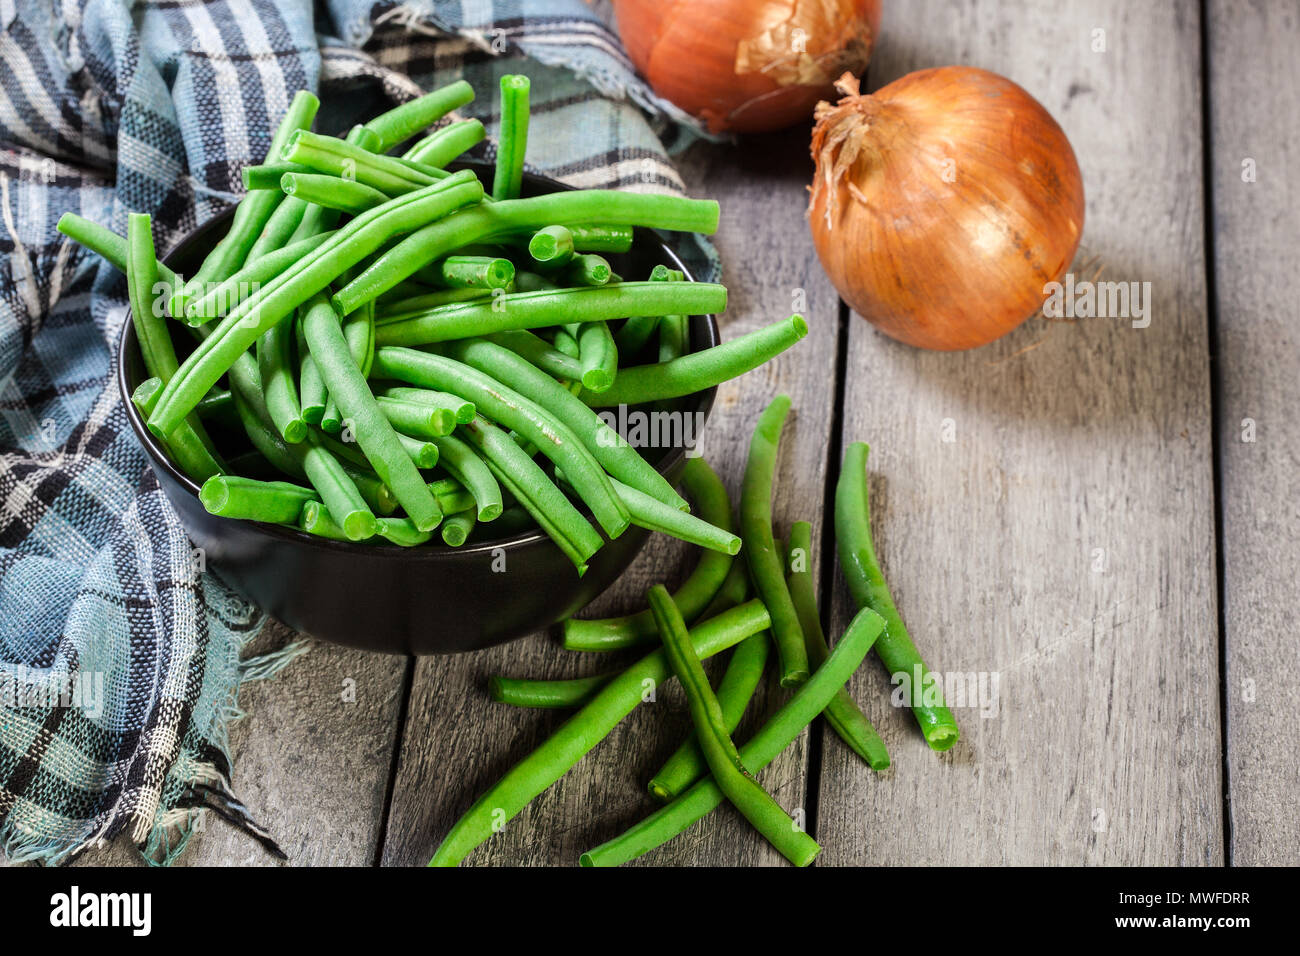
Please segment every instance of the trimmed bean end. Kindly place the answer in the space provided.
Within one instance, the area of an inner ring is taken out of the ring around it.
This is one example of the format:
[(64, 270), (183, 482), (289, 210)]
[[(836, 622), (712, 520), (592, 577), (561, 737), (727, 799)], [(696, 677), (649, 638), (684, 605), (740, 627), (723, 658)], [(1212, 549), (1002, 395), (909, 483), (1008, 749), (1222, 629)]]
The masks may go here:
[[(952, 748), (957, 742), (960, 735), (956, 728), (942, 727), (937, 727), (926, 730), (925, 737), (927, 742), (931, 749), (937, 752), (943, 752)], [(884, 766), (888, 766), (888, 760), (886, 760)], [(881, 769), (873, 765), (872, 769)]]
[(789, 671), (782, 674), (780, 680), (780, 685), (784, 688), (796, 688), (806, 683), (810, 676), (809, 670), (798, 668)]

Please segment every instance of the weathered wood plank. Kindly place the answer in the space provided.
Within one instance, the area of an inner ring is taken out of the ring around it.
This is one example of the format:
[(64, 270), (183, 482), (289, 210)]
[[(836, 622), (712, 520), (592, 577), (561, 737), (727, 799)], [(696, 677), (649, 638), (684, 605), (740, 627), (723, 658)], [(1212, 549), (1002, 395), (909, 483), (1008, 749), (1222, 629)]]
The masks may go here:
[[(833, 392), (837, 335), (837, 298), (815, 264), (802, 212), (809, 175), (804, 132), (794, 132), (729, 148), (701, 144), (693, 149), (682, 170), (692, 195), (714, 197), (722, 203), (722, 224), (717, 240), (732, 293), (723, 333), (729, 338), (790, 314), (796, 294), (806, 297), (811, 336), (776, 362), (721, 389), (704, 440), (705, 455), (737, 497), (748, 441), (757, 414), (776, 392), (790, 392), (797, 410), (782, 450), (775, 513), (784, 521), (806, 518), (819, 522)], [(488, 702), (482, 686), (490, 674), (562, 676), (599, 672), (611, 663), (564, 653), (551, 638), (539, 635), (509, 646), (463, 658), (422, 660), (418, 666), (389, 821), (384, 863), (424, 863), (457, 816), (491, 783), (563, 721), (563, 715), (513, 711)], [(675, 684), (655, 704), (642, 706), (578, 767), (469, 859), (473, 863), (573, 865), (582, 851), (620, 832), (654, 807), (643, 791), (647, 780), (679, 742), (689, 723)], [(663, 864), (771, 864), (781, 859), (727, 808), (645, 861)], [(596, 607), (608, 612), (638, 607), (648, 584), (681, 574), (683, 549), (658, 539)], [(805, 746), (801, 740), (763, 776), (788, 810), (803, 806), (805, 798)]]
[(1288, 745), (1300, 672), (1293, 612), (1300, 594), (1295, 570), (1300, 561), (1300, 475), (1295, 448), (1300, 447), (1300, 356), (1294, 324), (1295, 303), (1300, 290), (1293, 257), (1300, 240), (1300, 190), (1293, 181), (1300, 162), (1300, 138), (1293, 119), (1300, 114), (1300, 10), (1294, 4), (1214, 2), (1210, 8), (1211, 141), (1217, 335), (1216, 380), (1220, 408), (1216, 441), (1220, 462), (1225, 634), (1228, 778), (1231, 814), (1231, 863), (1246, 865), (1294, 865), (1300, 862), (1300, 765)]
[[(917, 0), (886, 6), (883, 39), (871, 72), (872, 88), (914, 69), (956, 62), (991, 68), (1021, 83), (1058, 118), (1076, 148), (1089, 193), (1084, 248), (1104, 261), (1107, 279), (1151, 282), (1151, 325), (1138, 330), (1125, 320), (1032, 321), (998, 343), (966, 354), (927, 353), (894, 343), (855, 317), (851, 325), (844, 441), (870, 440), (873, 523), (883, 566), (913, 635), (934, 669), (1000, 675), (1000, 710), (988, 720), (971, 708), (957, 710), (964, 741), (943, 758), (927, 750), (909, 713), (888, 706), (890, 686), (877, 662), (863, 668), (853, 688), (891, 746), (892, 771), (872, 777), (828, 734), (817, 823), (824, 863), (1213, 864), (1223, 859), (1212, 476), (1201, 165), (1198, 4), (1136, 4), (1102, 0), (1066, 5)], [(837, 573), (835, 618), (842, 629), (850, 602)]]
[[(286, 852), (289, 865), (373, 865), (380, 836), (408, 658), (370, 654), (316, 642), (308, 653), (295, 660), (272, 679), (248, 682), (241, 690), (239, 704), (246, 716), (230, 725), (234, 791)], [(208, 813), (179, 862), (183, 865), (267, 866), (280, 864), (255, 841)], [(119, 840), (104, 849), (85, 854), (78, 863), (93, 866), (142, 864), (138, 853), (127, 841)], [(261, 650), (281, 646), (297, 636), (275, 622), (256, 641)]]

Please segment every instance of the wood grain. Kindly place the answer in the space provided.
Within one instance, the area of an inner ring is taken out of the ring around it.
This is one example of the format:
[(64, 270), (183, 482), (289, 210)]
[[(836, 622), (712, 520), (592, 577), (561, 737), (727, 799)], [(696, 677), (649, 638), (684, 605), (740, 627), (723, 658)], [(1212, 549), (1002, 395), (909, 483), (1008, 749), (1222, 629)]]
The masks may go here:
[[(791, 314), (798, 299), (805, 301), (811, 334), (787, 355), (721, 389), (705, 435), (704, 453), (737, 498), (750, 433), (759, 410), (779, 391), (789, 392), (796, 408), (781, 453), (774, 510), (782, 527), (799, 517), (819, 522), (826, 453), (832, 420), (838, 299), (816, 265), (803, 216), (804, 188), (810, 177), (805, 132), (799, 131), (728, 147), (698, 143), (681, 166), (691, 194), (720, 201), (723, 219), (717, 240), (732, 298), (723, 322), (724, 337), (732, 337)], [(461, 658), (419, 662), (394, 792), (383, 862), (395, 864), (424, 863), (453, 822), (483, 790), (562, 722), (564, 715), (516, 711), (488, 702), (482, 686), (489, 675), (563, 676), (598, 672), (614, 662), (560, 651), (553, 639), (540, 635), (507, 647)], [(674, 682), (655, 704), (642, 706), (574, 770), (468, 859), (471, 864), (574, 864), (582, 851), (622, 831), (654, 808), (644, 789), (647, 780), (678, 744), (690, 722)], [(781, 860), (740, 818), (724, 807), (668, 847), (646, 856), (648, 864), (770, 865)], [(626, 577), (591, 609), (597, 615), (640, 606), (647, 585), (681, 575), (683, 548), (661, 539), (653, 541)], [(806, 804), (805, 745), (801, 740), (762, 776), (787, 810)]]
[(1231, 863), (1242, 865), (1294, 865), (1300, 862), (1300, 764), (1289, 745), (1300, 678), (1294, 611), (1300, 596), (1296, 568), (1300, 561), (1300, 430), (1300, 351), (1295, 326), (1296, 280), (1295, 251), (1300, 241), (1300, 190), (1294, 181), (1300, 158), (1300, 138), (1293, 118), (1300, 114), (1300, 11), (1294, 4), (1214, 2), (1210, 5), (1211, 170), (1216, 288), (1218, 417), (1216, 439), (1220, 462), (1226, 677), (1228, 779), (1231, 814)]
[[(1024, 85), (1062, 124), (1077, 151), (1089, 198), (1083, 247), (1103, 260), (1107, 280), (1150, 281), (1154, 301), (1147, 329), (1113, 318), (1052, 324), (1038, 318), (991, 346), (958, 355), (922, 352), (887, 339), (855, 316), (850, 331), (844, 441), (868, 440), (875, 540), (901, 612), (930, 666), (942, 672), (1000, 675), (1000, 708), (992, 718), (971, 707), (956, 709), (964, 739), (946, 756), (928, 752), (909, 712), (889, 706), (890, 685), (878, 662), (865, 666), (852, 686), (892, 750), (892, 771), (873, 777), (828, 734), (816, 826), (825, 864), (1216, 864), (1223, 860), (1212, 474), (1201, 163), (1198, 6), (1194, 2), (1135, 4), (1101, 0), (1072, 4), (918, 0), (888, 6), (869, 85), (874, 88), (911, 70), (957, 62), (993, 69)], [(848, 596), (837, 574), (835, 617), (840, 630), (849, 617)]]

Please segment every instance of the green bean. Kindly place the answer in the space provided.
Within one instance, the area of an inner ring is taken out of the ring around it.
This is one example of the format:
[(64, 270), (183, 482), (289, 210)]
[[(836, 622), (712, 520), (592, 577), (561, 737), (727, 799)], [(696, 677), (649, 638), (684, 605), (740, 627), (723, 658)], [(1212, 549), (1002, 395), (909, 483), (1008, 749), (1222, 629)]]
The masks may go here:
[(377, 521), (377, 533), (391, 543), (406, 547), (413, 547), (427, 543), (432, 537), (431, 532), (418, 530), (410, 519), (404, 518), (382, 518)]
[(517, 270), (516, 277), (516, 292), (535, 292), (545, 290), (556, 290), (563, 288), (556, 283), (536, 273), (525, 270)]
[(507, 74), (500, 77), (501, 115), (495, 170), (491, 194), (494, 201), (516, 199), (520, 195), (529, 124), (529, 100), (530, 80), (524, 75)]
[[(692, 315), (722, 311), (726, 308), (727, 290), (721, 285), (706, 283), (664, 283), (636, 282), (608, 286), (512, 293), (445, 306), (398, 322), (385, 322), (377, 331), (377, 344), (414, 346), (504, 331), (544, 327), (562, 324), (607, 321), (634, 315), (661, 314), (670, 307)], [(734, 360), (749, 361), (749, 353), (741, 352)], [(760, 365), (764, 359), (751, 361), (750, 368)], [(748, 371), (744, 367), (727, 378)], [(619, 370), (619, 380), (628, 372)], [(791, 344), (786, 342), (777, 352)]]
[(527, 246), (530, 257), (541, 266), (558, 267), (566, 264), (574, 257), (574, 246), (572, 233), (566, 226), (546, 226), (534, 234), (530, 239)]
[[(807, 334), (807, 326), (802, 317), (795, 315), (790, 318), (701, 351), (661, 364), (620, 368), (616, 382), (607, 391), (596, 393), (585, 390), (578, 396), (589, 405), (600, 407), (640, 404), (685, 396), (710, 388), (762, 365), (790, 347)], [(690, 288), (697, 283), (681, 283), (682, 288)], [(691, 310), (681, 310), (686, 314), (700, 314)]]
[(299, 164), (280, 161), (242, 167), (241, 176), (245, 190), (254, 190), (261, 189), (282, 190), (283, 176), (287, 173), (311, 173), (310, 168)]
[(167, 434), (263, 332), (328, 285), (341, 272), (359, 262), (395, 234), (481, 197), (481, 186), (476, 182), (456, 181), (457, 174), (443, 183), (415, 194), (405, 202), (399, 200), (358, 216), (318, 248), (315, 255), (286, 271), (236, 307), (183, 363), (181, 372), (168, 383), (148, 427), (157, 434)]
[[(662, 684), (672, 676), (665, 653), (658, 649), (611, 680), (603, 689), (541, 745), (504, 775), (455, 823), (438, 848), (429, 865), (454, 866), (574, 766), (644, 699), (646, 688)], [(707, 658), (766, 628), (770, 622), (767, 610), (756, 600), (694, 628), (689, 637), (699, 658)]]
[[(826, 706), (857, 668), (884, 627), (881, 616), (864, 609), (852, 621), (824, 666), (818, 669), (740, 751), (742, 763), (749, 773), (758, 773), (774, 760)], [(725, 798), (715, 781), (705, 778), (671, 803), (661, 808), (623, 834), (582, 855), (581, 866), (616, 866), (629, 861), (671, 840), (716, 808)], [(709, 621), (697, 626), (693, 634), (708, 627)]]
[[(626, 320), (615, 335), (615, 345), (620, 354), (629, 355), (636, 353), (642, 348), (657, 328), (660, 316), (636, 316)], [(670, 276), (671, 270), (660, 264), (652, 270), (650, 281), (671, 281)], [(678, 282), (685, 277), (677, 271)]]
[(299, 519), (299, 528), (307, 533), (334, 540), (346, 542), (351, 542), (355, 540), (345, 533), (328, 512), (319, 502), (309, 501), (304, 504)]
[(435, 467), (439, 460), (440, 452), (436, 444), (430, 441), (414, 438), (398, 430), (397, 437), (416, 467), (423, 470)]
[[(243, 266), (250, 250), (283, 197), (279, 192), (272, 190), (257, 190), (247, 193), (237, 206), (228, 232), (208, 255), (194, 276), (179, 290), (173, 294), (169, 304), (171, 314), (178, 317), (186, 315), (188, 301), (200, 294), (207, 284), (224, 280)], [(278, 160), (285, 144), (296, 132), (310, 126), (319, 106), (319, 100), (307, 90), (301, 90), (296, 93), (272, 140), (267, 156), (268, 163)]]
[(447, 409), (423, 403), (397, 400), (381, 396), (377, 398), (379, 409), (395, 429), (412, 436), (430, 440), (448, 435), (456, 428), (455, 414)]
[(257, 358), (264, 398), (273, 424), (287, 443), (294, 444), (303, 441), (307, 433), (307, 424), (303, 417), (296, 385), (292, 357), (293, 318), (289, 317), (264, 333), (257, 343)]
[(455, 393), (473, 402), (478, 410), (499, 425), (515, 430), (537, 446), (545, 456), (562, 468), (607, 535), (614, 539), (626, 530), (630, 520), (627, 509), (616, 495), (609, 479), (572, 429), (538, 405), (474, 368), (441, 356), (409, 349), (383, 348), (376, 352), (375, 370), (378, 375)]
[(234, 412), (232, 393), (224, 389), (216, 389), (206, 395), (196, 408), (195, 412), (202, 419), (212, 418), (221, 420), (225, 424), (239, 424)]
[(662, 316), (658, 325), (659, 337), (659, 363), (665, 363), (681, 357), (689, 353), (688, 316), (675, 314)]
[(573, 256), (562, 271), (562, 284), (569, 286), (599, 286), (609, 283), (613, 272), (607, 260), (596, 254), (587, 253)]
[(476, 522), (475, 509), (470, 508), (449, 516), (443, 523), (440, 530), (444, 543), (451, 547), (461, 547), (472, 531)]
[(316, 235), (334, 231), (341, 215), (339, 211), (312, 204), (307, 210), (294, 235), (290, 237), (290, 245)]
[[(181, 470), (197, 483), (201, 484), (211, 476), (223, 473), (225, 469), (214, 453), (192, 426), (189, 420), (184, 420), (168, 439), (159, 441), (170, 457)], [(144, 418), (151, 413), (164, 387), (161, 379), (155, 376), (140, 383), (131, 395), (132, 401)]]
[(363, 376), (368, 377), (372, 367), (375, 348), (375, 318), (373, 302), (368, 304), (350, 315), (343, 323), (343, 330), (350, 354)]
[(433, 184), (442, 176), (430, 176), (387, 156), (377, 155), (357, 145), (336, 138), (301, 130), (294, 134), (287, 143), (282, 153), (283, 159), (306, 166), (317, 172), (356, 181), (392, 197), (397, 197)]
[(741, 551), (742, 539), (728, 530), (717, 527), (691, 514), (665, 504), (638, 490), (611, 478), (611, 484), (631, 515), (632, 522), (642, 528), (667, 534), (702, 548), (733, 556)]
[(515, 269), (510, 260), (501, 258), (456, 255), (440, 260), (434, 267), (439, 285), (456, 288), (468, 288), (494, 290), (509, 288), (514, 281)]
[(774, 639), (780, 658), (780, 681), (783, 687), (798, 686), (809, 677), (809, 665), (804, 636), (784, 578), (773, 535), (771, 499), (778, 446), (783, 425), (791, 405), (789, 395), (778, 395), (761, 414), (752, 437), (743, 481), (740, 508), (740, 528), (747, 562), (756, 591), (772, 613)]
[[(159, 292), (168, 287), (159, 280), (158, 264), (151, 233), (151, 219), (146, 213), (129, 215), (127, 245), (128, 261), (126, 270), (133, 323), (147, 374), (155, 377), (163, 388), (179, 367), (169, 330), (160, 310)], [(222, 473), (224, 469), (198, 416), (193, 414), (182, 421), (172, 433), (162, 438), (162, 443), (174, 461), (189, 477), (200, 483), (212, 475)], [(163, 391), (150, 392), (150, 405), (156, 404)]]
[[(398, 503), (390, 488), (371, 471), (349, 466), (345, 461), (341, 467), (348, 476), (369, 508), (377, 515), (385, 517), (391, 516), (397, 509)], [(320, 435), (323, 445), (328, 436)]]
[(309, 424), (318, 425), (322, 422), (328, 399), (323, 380), (308, 347), (302, 329), (300, 313), (294, 317), (295, 332), (299, 361), (299, 374), (298, 385), (301, 411), (303, 420)]
[[(563, 641), (565, 649), (579, 651), (610, 651), (652, 642), (657, 638), (657, 632), (651, 612), (646, 610), (634, 615), (598, 620), (569, 619), (563, 622)], [(673, 595), (673, 600), (688, 621), (698, 616), (711, 602), (728, 576), (735, 562), (731, 554), (705, 549), (692, 572)], [(684, 488), (702, 520), (727, 532), (732, 530), (731, 505), (724, 484), (703, 458), (687, 459), (682, 475)]]
[(455, 479), (442, 479), (429, 483), (430, 490), (445, 515), (452, 515), (475, 508), (475, 501), (471, 493), (467, 490)]
[[(63, 213), (57, 224), (57, 230), (102, 257), (124, 274), (127, 272), (129, 255), (127, 240), (103, 226), (74, 213)], [(183, 282), (170, 268), (158, 261), (154, 264), (158, 274), (158, 280), (167, 285), (172, 292)]]
[(489, 522), (495, 520), (503, 511), (503, 502), (500, 487), (488, 466), (470, 446), (454, 435), (448, 435), (433, 440), (440, 453), (442, 467), (456, 479), (471, 495), (476, 507), (475, 515), (478, 522)]
[[(770, 638), (766, 631), (749, 637), (734, 649), (717, 690), (717, 696), (726, 733), (733, 733), (738, 726), (761, 680), (769, 654)], [(693, 731), (648, 783), (648, 790), (655, 799), (665, 803), (679, 796), (710, 771), (697, 737)]]
[[(788, 587), (805, 636), (810, 666), (815, 670), (824, 664), (830, 653), (820, 620), (811, 572), (811, 524), (800, 521), (791, 525), (786, 575)], [(885, 744), (845, 687), (839, 690), (822, 715), (844, 742), (874, 770), (880, 771), (888, 767), (890, 760)], [(802, 551), (804, 559), (801, 565), (797, 557)]]
[(462, 427), (464, 436), (480, 453), (501, 486), (518, 500), (575, 566), (580, 576), (585, 573), (588, 560), (603, 545), (600, 535), (537, 465), (507, 434), (480, 417)]
[(751, 597), (751, 588), (746, 561), (734, 562), (729, 572), (711, 601), (692, 623), (708, 619), (717, 614), (743, 603)]
[(394, 386), (383, 389), (381, 396), (393, 399), (424, 404), (447, 410), (451, 413), (455, 424), (464, 424), (473, 420), (477, 413), (475, 405), (471, 402), (447, 392), (430, 389), (401, 386)]
[(311, 350), (332, 399), (336, 401), (344, 416), (353, 420), (356, 440), (377, 474), (391, 489), (419, 531), (430, 531), (438, 525), (442, 515), (418, 470), (405, 451), (349, 353), (338, 316), (323, 296), (318, 296), (304, 316), (304, 330)]
[(581, 370), (581, 382), (584, 388), (592, 392), (603, 392), (613, 385), (618, 369), (618, 351), (613, 337), (605, 321), (584, 322), (567, 330), (578, 341)]
[(344, 424), (342, 413), (332, 395), (327, 394), (326, 404), (321, 416), (320, 427), (324, 432), (331, 436), (339, 435), (342, 431)]
[[(484, 339), (509, 350), (536, 368), (561, 381), (581, 381), (581, 365), (575, 358), (554, 347), (539, 336), (527, 330), (510, 330), (485, 336)], [(566, 339), (573, 341), (566, 331)]]
[(246, 261), (256, 261), (269, 253), (284, 247), (288, 243), (301, 221), (308, 207), (308, 203), (298, 197), (286, 195), (278, 205), (248, 252)]
[(199, 325), (210, 319), (222, 316), (260, 289), (261, 285), (275, 278), (327, 241), (335, 233), (331, 231), (319, 233), (296, 241), (247, 263), (239, 270), (213, 287), (201, 297), (191, 301), (184, 320), (191, 325)]
[(378, 134), (364, 125), (358, 124), (352, 127), (345, 138), (348, 142), (372, 153), (379, 154), (386, 153), (387, 149), (382, 148), (383, 143)]
[(295, 197), (305, 202), (352, 214), (358, 214), (383, 204), (390, 198), (386, 193), (360, 182), (328, 174), (301, 172), (287, 172), (282, 177), (280, 187), (286, 196)]
[(615, 192), (604, 190), (574, 190), (515, 200), (478, 204), (420, 228), (379, 256), (357, 277), (336, 293), (336, 306), (343, 315), (386, 292), (427, 264), (456, 249), (491, 237), (532, 230), (548, 225), (579, 222), (600, 223), (632, 223), (646, 227), (711, 234), (717, 230), (718, 210), (716, 202), (685, 199), (671, 196)]
[(469, 119), (452, 123), (437, 130), (417, 143), (403, 155), (403, 158), (419, 162), (433, 167), (442, 168), (483, 140), (487, 136), (482, 122), (476, 119)]
[(379, 137), (374, 152), (384, 153), (435, 123), (449, 112), (464, 106), (474, 99), (473, 88), (463, 79), (423, 95), (398, 106), (365, 123), (364, 127)]
[(471, 339), (450, 344), (446, 350), (450, 357), (494, 377), (568, 425), (604, 470), (614, 477), (673, 508), (685, 508), (686, 502), (673, 489), (669, 482), (611, 427), (563, 387), (519, 357), (491, 342)]
[(178, 370), (179, 364), (166, 322), (159, 306), (158, 293), (159, 281), (158, 264), (151, 232), (151, 219), (148, 214), (131, 213), (128, 218), (128, 261), (126, 270), (132, 318), (145, 370), (149, 376), (156, 376), (165, 384)]
[(655, 618), (668, 660), (685, 691), (698, 742), (716, 784), (727, 798), (766, 839), (795, 866), (807, 866), (820, 852), (820, 846), (789, 816), (748, 772), (726, 726), (726, 719), (695, 651), (685, 623), (667, 591), (661, 584), (649, 588), (647, 599)]
[(206, 479), (201, 488), (199, 497), (207, 512), (219, 516), (279, 524), (293, 524), (297, 522), (304, 503), (309, 500), (318, 500), (314, 490), (284, 481), (268, 481), (225, 475), (216, 475)]
[(494, 701), (517, 707), (540, 709), (571, 709), (584, 706), (606, 685), (618, 674), (601, 674), (589, 677), (563, 680), (533, 680), (494, 676), (489, 679), (489, 694)]
[(377, 309), (377, 321), (382, 324), (403, 321), (440, 307), (467, 301), (481, 300), (490, 301), (498, 294), (493, 290), (477, 288), (451, 288), (432, 291), (387, 303), (380, 299)]
[(582, 253), (626, 253), (630, 251), (633, 243), (633, 228), (629, 225), (607, 225), (569, 224), (569, 229), (573, 239), (575, 251)]
[[(847, 448), (836, 489), (834, 509), (838, 556), (851, 594), (859, 607), (871, 608), (885, 620), (885, 631), (876, 647), (878, 657), (896, 681), (904, 674), (911, 689), (911, 709), (929, 746), (936, 751), (947, 751), (958, 741), (959, 730), (954, 717), (943, 701), (940, 683), (926, 667), (901, 618), (878, 563), (870, 530), (870, 513), (865, 471), (869, 448), (865, 443), (855, 442)], [(932, 687), (938, 697), (938, 704), (928, 704)]]

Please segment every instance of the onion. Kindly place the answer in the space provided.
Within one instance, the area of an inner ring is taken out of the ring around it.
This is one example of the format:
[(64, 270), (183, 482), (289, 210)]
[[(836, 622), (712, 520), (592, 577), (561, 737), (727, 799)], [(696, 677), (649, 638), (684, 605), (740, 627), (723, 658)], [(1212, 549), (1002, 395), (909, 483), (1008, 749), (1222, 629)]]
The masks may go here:
[(880, 22), (880, 0), (613, 0), (620, 35), (633, 62), (658, 94), (704, 122), (711, 131), (756, 132), (778, 129), (809, 119), (816, 102), (832, 94), (833, 80), (843, 72), (861, 73), (865, 69)]
[(919, 347), (942, 350), (970, 349), (1011, 331), (1043, 305), (1046, 284), (1059, 280), (1071, 263), (1080, 240), (1084, 218), (1084, 192), (1078, 164), (1064, 132), (1040, 104), (1014, 82), (987, 71), (966, 67), (947, 67), (911, 73), (868, 96), (859, 95), (858, 80), (846, 74), (836, 85), (845, 96), (836, 103), (818, 103), (811, 149), (817, 168), (810, 203), (811, 230), (821, 262), (845, 301), (887, 335)]

